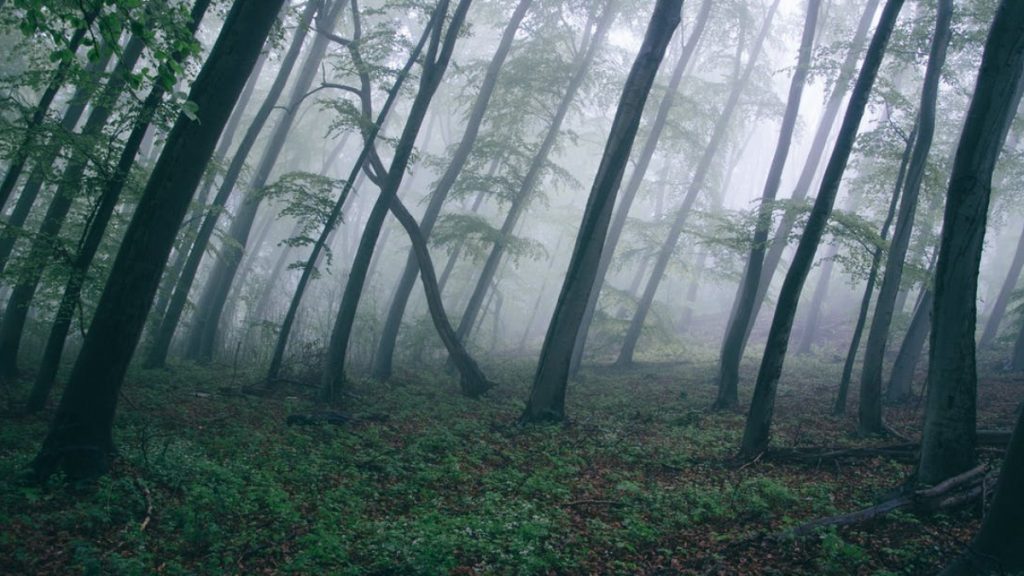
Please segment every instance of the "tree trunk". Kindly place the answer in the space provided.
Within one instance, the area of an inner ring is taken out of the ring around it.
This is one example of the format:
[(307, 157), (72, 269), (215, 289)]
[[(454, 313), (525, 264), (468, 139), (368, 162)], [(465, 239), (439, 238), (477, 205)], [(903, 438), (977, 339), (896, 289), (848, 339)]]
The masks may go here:
[(160, 368), (165, 365), (170, 346), (182, 314), (188, 302), (188, 297), (197, 272), (227, 201), (245, 167), (246, 160), (282, 94), (297, 60), (314, 15), (321, 4), (314, 2), (309, 2), (303, 12), (288, 49), (282, 60), (278, 73), (262, 104), (247, 129), (236, 151), (206, 216), (196, 235), (183, 268), (179, 276), (165, 314), (161, 319), (143, 361), (143, 368)]
[(0, 327), (0, 380), (12, 377), (17, 373), (17, 358), (30, 307), (46, 267), (60, 242), (59, 235), (68, 214), (78, 196), (78, 192), (94, 151), (100, 143), (103, 131), (119, 100), (145, 45), (141, 37), (133, 34), (122, 53), (121, 57), (105, 87), (98, 96), (81, 133), (82, 145), (75, 147), (62, 174), (61, 179), (29, 250), (28, 261), (33, 265), (24, 275), (20, 276), (9, 298)]
[(348, 279), (332, 332), (323, 374), (324, 398), (332, 400), (344, 382), (346, 353), (357, 309), (368, 274), (370, 263), (387, 213), (396, 198), (418, 134), (433, 96), (444, 75), (471, 0), (460, 0), (446, 30), (442, 36), (443, 22), (448, 10), (448, 0), (440, 0), (430, 23), (430, 39), (422, 70), (418, 89), (400, 138), (396, 146), (391, 164), (387, 171), (378, 197), (367, 220)]
[(0, 185), (0, 211), (5, 205), (14, 189), (29, 157), (38, 131), (45, 119), (51, 105), (57, 94), (64, 84), (75, 60), (75, 54), (82, 44), (99, 12), (95, 7), (83, 14), (81, 26), (75, 30), (67, 43), (66, 56), (62, 57), (25, 127), (21, 140), (11, 155), (5, 176)]
[[(487, 108), (496, 86), (499, 74), (512, 47), (512, 43), (520, 24), (533, 0), (520, 0), (503, 32), (497, 50), (488, 67), (467, 120), (465, 131), (450, 163), (435, 189), (420, 221), (419, 228), (425, 237), (429, 236), (451, 189), (469, 158), (478, 135)], [(394, 352), (403, 316), (417, 276), (417, 258), (412, 248), (397, 286), (383, 328), (372, 371), (373, 378), (387, 380), (391, 375)]]
[(998, 334), (999, 327), (1006, 312), (1012, 294), (1020, 277), (1021, 271), (1024, 266), (1024, 231), (1022, 231), (1018, 241), (1014, 257), (1006, 277), (991, 311), (978, 345), (981, 348), (988, 348), (993, 342)]
[[(213, 356), (221, 316), (247, 244), (262, 198), (261, 194), (275, 166), (306, 95), (320, 71), (320, 66), (331, 40), (327, 34), (321, 33), (316, 35), (292, 86), (292, 91), (282, 115), (273, 129), (252, 177), (246, 186), (248, 194), (242, 200), (229, 228), (228, 233), (198, 302), (187, 341), (186, 358), (200, 362), (209, 362)], [(333, 30), (343, 10), (345, 0), (335, 0), (334, 4), (328, 7), (326, 16), (316, 24), (326, 31)]]
[(914, 377), (921, 354), (927, 341), (931, 322), (931, 312), (933, 304), (933, 292), (930, 287), (926, 287), (915, 310), (911, 323), (901, 345), (891, 372), (888, 390), (888, 396), (905, 397), (910, 396)]
[[(880, 0), (868, 0), (841, 68), (818, 125), (809, 153), (790, 199), (794, 201), (802, 201), (806, 197), (827, 147), (827, 142), (853, 77), (857, 70), (856, 66)], [(790, 233), (795, 223), (795, 215), (783, 214), (773, 239), (764, 256), (760, 276), (755, 278), (743, 277), (734, 309), (730, 317), (727, 338), (739, 341), (739, 356), (741, 357), (776, 270), (788, 245)], [(752, 305), (743, 301), (740, 295), (746, 291), (748, 283), (756, 283), (757, 289)], [(736, 317), (741, 307), (752, 306), (749, 312), (742, 310), (746, 322), (735, 327)], [(731, 334), (734, 330), (742, 330), (742, 339)]]
[(937, 4), (936, 26), (931, 45), (918, 116), (918, 133), (908, 170), (898, 216), (886, 262), (885, 271), (876, 303), (866, 345), (859, 399), (859, 429), (861, 434), (882, 434), (885, 430), (882, 411), (882, 396), (883, 364), (886, 353), (888, 337), (914, 221), (920, 190), (935, 129), (936, 105), (940, 78), (950, 37), (953, 6), (953, 0), (939, 0)]
[(616, 365), (628, 365), (632, 363), (635, 349), (638, 342), (648, 313), (660, 282), (664, 276), (691, 209), (698, 195), (703, 189), (713, 161), (718, 150), (724, 140), (734, 112), (753, 72), (777, 9), (779, 1), (775, 0), (767, 13), (758, 36), (750, 51), (747, 63), (742, 75), (736, 79), (726, 103), (714, 127), (713, 132), (700, 160), (695, 169), (693, 178), (688, 188), (682, 203), (676, 214), (671, 228), (665, 242), (660, 249), (652, 268), (652, 272), (626, 334)]
[(160, 276), (194, 192), (226, 122), (284, 0), (235, 0), (226, 18), (217, 41), (191, 88), (188, 100), (196, 103), (199, 122), (179, 114), (149, 179), (121, 245), (78, 358), (47, 435), (32, 465), (36, 478), (43, 482), (61, 467), (70, 479), (94, 477), (106, 473), (114, 452), (112, 428), (120, 388), (160, 280)]
[(1004, 0), (1000, 5), (986, 41), (975, 89), (960, 138), (947, 193), (942, 236), (936, 269), (929, 357), (928, 392), (920, 462), (917, 481), (926, 484), (934, 484), (972, 467), (976, 459), (976, 390), (977, 384), (975, 344), (977, 279), (983, 245), (991, 186), (992, 173), (1021, 96), (1019, 88), (1024, 61), (1024, 3)]
[[(874, 293), (883, 251), (881, 247), (875, 247), (869, 272), (847, 354), (845, 358), (842, 374), (832, 412), (835, 415), (845, 414), (850, 384), (856, 360)], [(905, 178), (906, 172), (916, 139), (917, 127), (915, 123), (915, 127), (907, 140), (898, 170), (896, 183), (893, 190), (888, 209), (880, 234), (882, 241), (886, 240), (888, 232), (894, 218)]]
[(809, 354), (816, 339), (818, 327), (820, 323), (822, 308), (827, 297), (834, 267), (834, 258), (837, 252), (837, 247), (833, 245), (823, 259), (816, 286), (809, 304), (809, 308), (804, 324), (796, 354)]
[[(42, 360), (27, 403), (28, 412), (36, 412), (43, 408), (55, 381), (65, 343), (88, 271), (103, 239), (109, 222), (139, 151), (143, 139), (166, 93), (163, 82), (156, 82), (144, 101), (112, 175), (105, 185), (78, 252), (75, 256), (54, 321), (47, 340)], [(194, 35), (212, 0), (196, 0), (190, 14), (189, 31)], [(172, 55), (173, 61), (180, 64), (184, 59), (184, 53), (179, 52)]]
[(479, 277), (461, 318), (457, 332), (461, 341), (467, 342), (490, 286), (493, 281), (504, 253), (506, 243), (513, 233), (521, 216), (525, 212), (551, 152), (560, 134), (562, 125), (597, 53), (603, 46), (619, 8), (619, 0), (609, 0), (605, 5), (604, 11), (588, 44), (580, 49), (573, 64), (572, 75), (542, 142), (532, 159), (528, 169), (515, 195), (497, 238), (483, 266)]
[(743, 458), (754, 458), (768, 446), (775, 396), (801, 291), (829, 219), (864, 112), (890, 37), (904, 0), (887, 0), (852, 93), (843, 122), (814, 203), (780, 293), (757, 379), (745, 427), (740, 453)]
[[(623, 231), (633, 202), (642, 184), (678, 93), (680, 82), (702, 36), (712, 7), (712, 0), (704, 0), (696, 18), (693, 29), (689, 35), (673, 70), (666, 89), (651, 127), (626, 186), (622, 193), (617, 210), (615, 211), (607, 234), (606, 245), (602, 251), (593, 289), (590, 294), (574, 347), (569, 375), (575, 375), (581, 366), (586, 342), (602, 288), (605, 284), (607, 273)], [(647, 262), (642, 265), (646, 271)]]
[(566, 276), (545, 339), (529, 399), (520, 421), (526, 423), (563, 421), (565, 417), (565, 398), (571, 356), (590, 293), (595, 287), (594, 283), (605, 243), (613, 208), (650, 90), (669, 43), (680, 20), (682, 0), (657, 0), (644, 39), (625, 84), (597, 174), (589, 197)]

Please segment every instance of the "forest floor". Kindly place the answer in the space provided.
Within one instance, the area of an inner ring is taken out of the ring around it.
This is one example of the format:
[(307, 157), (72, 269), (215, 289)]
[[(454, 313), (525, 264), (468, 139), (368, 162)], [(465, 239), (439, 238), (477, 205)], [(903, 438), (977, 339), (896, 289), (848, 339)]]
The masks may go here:
[[(392, 383), (356, 382), (343, 410), (353, 416), (345, 425), (287, 426), (287, 416), (315, 410), (310, 389), (296, 385), (272, 398), (239, 393), (253, 377), (225, 368), (178, 366), (169, 371), (133, 373), (120, 402), (116, 436), (121, 455), (110, 475), (87, 487), (67, 487), (57, 479), (45, 487), (24, 486), (17, 481), (44, 435), (49, 415), (0, 417), (0, 574), (525, 574), (932, 574), (957, 554), (978, 526), (979, 506), (929, 516), (898, 512), (869, 523), (822, 531), (807, 538), (767, 537), (808, 521), (870, 505), (897, 487), (911, 471), (912, 463), (879, 457), (811, 465), (761, 461), (741, 467), (732, 462), (742, 431), (743, 415), (706, 412), (713, 397), (714, 354), (705, 353), (702, 360), (676, 364), (641, 364), (632, 369), (590, 368), (570, 387), (569, 425), (521, 428), (515, 425), (531, 378), (530, 362), (516, 360), (487, 366), (501, 385), (479, 401), (460, 398), (450, 377), (402, 373)], [(893, 439), (855, 437), (855, 405), (846, 418), (828, 417), (840, 366), (833, 358), (801, 358), (788, 361), (777, 404), (774, 443), (779, 446), (860, 446), (893, 443)], [(1022, 378), (990, 372), (980, 385), (979, 428), (1008, 429), (1021, 396)], [(886, 412), (891, 427), (910, 438), (918, 435), (921, 403)], [(745, 366), (743, 400), (749, 399), (754, 364)], [(2, 394), (17, 398), (25, 390), (7, 389)]]

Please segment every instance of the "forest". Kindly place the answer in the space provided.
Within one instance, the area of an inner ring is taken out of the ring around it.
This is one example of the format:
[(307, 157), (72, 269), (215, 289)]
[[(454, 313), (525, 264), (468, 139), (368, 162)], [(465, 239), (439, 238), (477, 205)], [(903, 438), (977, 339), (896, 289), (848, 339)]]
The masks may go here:
[(406, 575), (536, 574), (965, 576), (1024, 574), (1024, 114), (1024, 0), (0, 0), (0, 258), (0, 574), (167, 575), (273, 574)]

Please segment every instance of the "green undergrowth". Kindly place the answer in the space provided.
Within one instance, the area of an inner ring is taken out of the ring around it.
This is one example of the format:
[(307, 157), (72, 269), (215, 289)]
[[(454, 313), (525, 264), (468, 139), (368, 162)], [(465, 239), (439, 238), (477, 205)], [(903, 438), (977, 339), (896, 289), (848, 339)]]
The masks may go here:
[[(711, 362), (639, 365), (630, 369), (589, 369), (571, 386), (570, 424), (522, 428), (515, 424), (531, 375), (528, 362), (509, 361), (487, 367), (501, 386), (479, 401), (462, 398), (447, 375), (402, 372), (391, 383), (356, 381), (338, 409), (353, 417), (346, 425), (286, 426), (287, 415), (320, 409), (309, 400), (314, 391), (298, 387), (267, 398), (239, 393), (255, 376), (232, 369), (177, 366), (167, 371), (133, 373), (120, 403), (115, 437), (121, 454), (112, 473), (90, 486), (68, 487), (58, 478), (43, 487), (21, 485), (18, 479), (45, 433), (47, 415), (6, 417), (0, 429), (0, 567), (4, 574), (403, 574), (702, 573), (719, 567), (724, 573), (835, 574), (916, 574), (937, 566), (936, 546), (951, 553), (959, 541), (936, 543), (929, 539), (945, 530), (940, 519), (932, 532), (898, 517), (884, 522), (895, 534), (872, 546), (857, 530), (827, 532), (779, 551), (747, 545), (757, 533), (773, 532), (869, 502), (908, 471), (905, 465), (880, 460), (834, 469), (785, 466), (764, 462), (741, 468), (730, 461), (742, 433), (742, 415), (706, 412), (714, 393)], [(848, 423), (823, 417), (827, 400), (814, 393), (832, 377), (814, 361), (796, 365), (780, 393), (778, 443), (800, 444), (807, 435), (856, 442), (843, 432)]]

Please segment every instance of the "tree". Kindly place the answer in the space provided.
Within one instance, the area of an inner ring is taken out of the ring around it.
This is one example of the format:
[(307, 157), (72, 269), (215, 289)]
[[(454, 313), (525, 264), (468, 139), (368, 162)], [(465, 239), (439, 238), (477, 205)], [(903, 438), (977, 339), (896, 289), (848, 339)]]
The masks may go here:
[(432, 29), (416, 95), (376, 201), (366, 223), (332, 330), (323, 375), (324, 397), (332, 399), (345, 381), (345, 358), (356, 312), (383, 223), (400, 186), (410, 159), (416, 139), (431, 101), (444, 75), (471, 0), (460, 0), (448, 24), (447, 31), (443, 31), (441, 23), (448, 10), (448, 0), (440, 0), (431, 19)]
[(522, 423), (559, 422), (565, 418), (564, 404), (572, 352), (591, 290), (594, 284), (613, 209), (648, 95), (668, 45), (680, 20), (682, 0), (658, 0), (656, 4), (642, 45), (628, 76), (583, 217), (569, 266), (545, 340), (528, 402), (520, 419)]
[[(819, 0), (808, 0), (805, 23), (796, 66), (791, 83), (787, 102), (773, 159), (762, 195), (745, 274), (751, 278), (759, 278), (772, 221), (772, 206), (781, 183), (781, 179), (791, 144), (809, 68), (820, 4)], [(738, 330), (728, 332), (723, 342), (719, 370), (719, 389), (717, 398), (714, 406), (719, 409), (735, 409), (738, 405), (739, 364), (742, 357), (744, 333)], [(757, 287), (756, 283), (750, 282), (745, 285), (737, 311), (737, 325), (745, 326), (748, 321), (745, 315), (752, 313)]]
[(975, 337), (977, 281), (985, 232), (993, 171), (1021, 96), (1018, 89), (1024, 67), (1024, 3), (1006, 0), (1000, 2), (986, 42), (974, 91), (960, 138), (947, 191), (941, 240), (936, 268), (929, 354), (928, 393), (917, 482), (932, 485), (971, 468), (976, 461), (976, 391), (977, 385)]
[(1024, 267), (1024, 231), (1022, 231), (1017, 244), (1012, 262), (996, 299), (992, 307), (982, 335), (978, 343), (979, 348), (986, 348), (990, 346), (997, 336), (1001, 322), (1005, 314), (1013, 292), (1020, 277), (1021, 272)]
[(850, 97), (850, 101), (817, 195), (781, 290), (760, 367), (745, 427), (740, 453), (741, 458), (754, 458), (766, 448), (769, 441), (775, 396), (800, 295), (830, 216), (864, 112), (890, 37), (904, 0), (887, 0)]
[[(909, 245), (920, 191), (935, 130), (936, 108), (940, 79), (950, 38), (953, 7), (953, 0), (939, 0), (937, 4), (936, 23), (931, 45), (917, 120), (917, 137), (908, 167), (899, 212), (886, 260), (885, 271), (879, 292), (865, 350), (865, 360), (862, 372), (859, 409), (859, 429), (862, 434), (879, 434), (885, 431), (882, 413), (882, 393), (883, 365), (889, 332), (902, 277), (903, 266)], [(903, 401), (907, 399), (890, 397), (889, 402)]]
[[(489, 103), (496, 87), (499, 75), (512, 46), (515, 35), (533, 0), (519, 0), (503, 32), (497, 49), (488, 66), (472, 108), (468, 115), (464, 132), (448, 166), (438, 182), (420, 221), (419, 228), (424, 237), (429, 237), (447, 197), (468, 160), (478, 136)], [(390, 377), (394, 352), (403, 316), (417, 276), (417, 259), (415, 249), (411, 249), (404, 269), (395, 290), (382, 333), (372, 372), (374, 378), (385, 379)]]
[(196, 120), (183, 113), (177, 118), (147, 184), (123, 240), (81, 350), (44, 442), (31, 467), (36, 478), (43, 481), (60, 468), (72, 479), (89, 478), (104, 474), (109, 468), (113, 452), (112, 426), (121, 385), (176, 235), (214, 147), (284, 0), (236, 0), (232, 5), (215, 44), (191, 88), (188, 99), (197, 105)]

